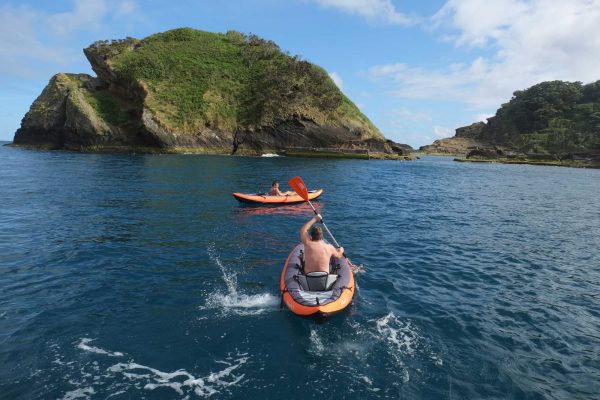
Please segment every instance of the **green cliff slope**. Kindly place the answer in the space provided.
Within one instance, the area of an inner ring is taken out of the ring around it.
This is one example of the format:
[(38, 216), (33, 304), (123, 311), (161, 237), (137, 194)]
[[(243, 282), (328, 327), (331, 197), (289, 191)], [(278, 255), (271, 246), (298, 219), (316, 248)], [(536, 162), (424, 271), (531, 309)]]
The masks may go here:
[(104, 55), (115, 73), (122, 79), (140, 82), (147, 91), (146, 105), (165, 125), (182, 132), (195, 132), (207, 125), (222, 130), (253, 128), (270, 125), (275, 121), (298, 117), (307, 118), (321, 125), (352, 128), (361, 130), (361, 138), (383, 138), (375, 126), (340, 92), (323, 68), (284, 53), (273, 42), (231, 31), (226, 34), (211, 33), (185, 28), (154, 35), (140, 41), (131, 39), (110, 44), (99, 42), (87, 49), (90, 54), (94, 52)]

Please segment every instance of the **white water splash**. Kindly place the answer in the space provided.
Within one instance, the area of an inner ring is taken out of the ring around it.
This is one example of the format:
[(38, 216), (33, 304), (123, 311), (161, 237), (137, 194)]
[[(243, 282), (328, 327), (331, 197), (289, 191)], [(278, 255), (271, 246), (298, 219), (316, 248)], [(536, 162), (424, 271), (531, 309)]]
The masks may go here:
[(310, 351), (315, 354), (320, 355), (324, 352), (325, 348), (325, 347), (320, 337), (315, 328), (311, 328), (309, 340), (310, 340)]
[(277, 154), (271, 153), (265, 153), (260, 156), (262, 157), (281, 157)]
[(407, 356), (414, 357), (417, 348), (421, 339), (415, 326), (409, 321), (405, 321), (396, 316), (393, 312), (389, 312), (386, 316), (375, 320), (370, 320), (375, 322), (376, 333), (373, 333), (374, 339), (384, 343), (388, 351), (397, 367), (397, 371), (403, 383), (407, 383), (410, 379), (409, 371), (403, 360)]
[(62, 399), (63, 400), (72, 400), (77, 399), (84, 398), (88, 399), (90, 395), (96, 394), (93, 388), (94, 387), (88, 387), (84, 388), (79, 388), (72, 391), (66, 392)]
[(204, 377), (196, 377), (187, 371), (182, 369), (172, 372), (165, 372), (133, 362), (116, 364), (108, 368), (108, 371), (117, 374), (121, 374), (130, 381), (136, 383), (141, 381), (144, 389), (151, 390), (161, 387), (171, 388), (181, 396), (191, 391), (201, 397), (208, 397), (213, 395), (219, 393), (219, 389), (235, 385), (241, 382), (245, 376), (245, 374), (236, 375), (233, 373), (248, 361), (248, 357), (244, 354), (239, 356), (235, 360), (221, 362), (228, 364), (228, 367), (218, 372), (212, 372), (208, 375)]
[(376, 327), (379, 337), (383, 339), (389, 343), (399, 356), (402, 355), (406, 355), (413, 356), (414, 354), (420, 338), (416, 329), (410, 321), (403, 321), (390, 312), (386, 316), (376, 320)]
[(270, 294), (247, 295), (234, 293), (223, 294), (219, 293), (213, 293), (208, 296), (206, 304), (206, 308), (213, 308), (220, 309), (225, 316), (231, 313), (242, 316), (256, 315), (264, 313), (270, 310), (274, 310), (278, 306), (279, 300), (278, 298)]
[(208, 253), (210, 258), (219, 268), (221, 272), (223, 280), (227, 288), (227, 293), (217, 292), (211, 293), (208, 297), (205, 306), (200, 308), (218, 309), (225, 315), (234, 314), (244, 316), (261, 314), (270, 310), (275, 310), (279, 303), (279, 299), (274, 295), (267, 293), (249, 295), (238, 292), (237, 274), (225, 267), (217, 253), (213, 244), (208, 246)]
[[(86, 344), (95, 339), (84, 338), (75, 348), (98, 355), (97, 359), (82, 365), (71, 361), (66, 363), (61, 362), (61, 369), (69, 384), (76, 387), (72, 390), (68, 391), (63, 395), (62, 400), (88, 399), (99, 393), (104, 393), (107, 398), (135, 390), (141, 391), (134, 397), (144, 398), (143, 390), (151, 391), (160, 388), (168, 388), (174, 390), (173, 396), (189, 398), (207, 397), (229, 391), (226, 389), (246, 382), (245, 373), (241, 370), (251, 357), (246, 353), (230, 353), (223, 359), (214, 361), (216, 368), (203, 376), (197, 376), (183, 369), (167, 372), (138, 363), (131, 359), (125, 362), (119, 362), (113, 365), (105, 363), (116, 355), (124, 356), (122, 352), (110, 351), (91, 346)], [(56, 352), (59, 348), (53, 348)]]
[(90, 346), (87, 344), (91, 342), (95, 339), (83, 338), (82, 338), (80, 342), (77, 346), (80, 349), (85, 351), (94, 353), (107, 355), (111, 357), (119, 357), (123, 356), (123, 353), (119, 352), (110, 352), (94, 346)]

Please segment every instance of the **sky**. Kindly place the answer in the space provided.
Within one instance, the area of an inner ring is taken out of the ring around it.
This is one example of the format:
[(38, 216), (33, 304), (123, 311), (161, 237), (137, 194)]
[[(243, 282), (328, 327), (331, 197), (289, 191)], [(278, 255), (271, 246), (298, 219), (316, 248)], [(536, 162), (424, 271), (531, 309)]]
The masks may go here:
[(283, 50), (324, 67), (339, 87), (388, 138), (417, 148), (441, 138), (453, 136), (456, 128), (488, 118), (517, 91), (547, 80), (592, 82), (600, 79), (600, 0), (433, 0), (429, 1), (385, 0), (100, 0), (0, 1), (0, 140), (11, 141), (24, 115), (53, 75), (59, 72), (94, 74), (81, 50), (97, 40), (133, 37), (141, 39), (151, 34), (179, 27), (189, 27), (214, 32), (233, 30), (257, 35), (276, 42)]

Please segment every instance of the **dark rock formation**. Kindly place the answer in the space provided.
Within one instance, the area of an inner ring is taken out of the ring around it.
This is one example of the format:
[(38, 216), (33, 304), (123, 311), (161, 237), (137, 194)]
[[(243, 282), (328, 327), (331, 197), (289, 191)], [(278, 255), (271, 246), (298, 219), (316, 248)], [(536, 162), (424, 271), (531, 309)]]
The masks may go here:
[(485, 141), (469, 137), (462, 137), (457, 136), (450, 138), (435, 140), (431, 145), (422, 146), (419, 148), (419, 152), (434, 154), (460, 155), (464, 155), (470, 151), (479, 148), (485, 148), (493, 146), (493, 145)]
[(487, 124), (483, 122), (477, 122), (465, 127), (457, 128), (455, 136), (465, 138), (481, 138), (483, 132)]
[[(93, 148), (97, 146), (137, 146), (151, 143), (151, 139), (131, 132), (139, 132), (139, 124), (125, 111), (115, 104), (101, 81), (84, 74), (69, 74), (59, 73), (53, 77), (48, 85), (34, 102), (15, 135), (13, 144), (41, 147), (51, 149), (68, 149)], [(102, 112), (112, 113), (108, 118), (102, 118)]]

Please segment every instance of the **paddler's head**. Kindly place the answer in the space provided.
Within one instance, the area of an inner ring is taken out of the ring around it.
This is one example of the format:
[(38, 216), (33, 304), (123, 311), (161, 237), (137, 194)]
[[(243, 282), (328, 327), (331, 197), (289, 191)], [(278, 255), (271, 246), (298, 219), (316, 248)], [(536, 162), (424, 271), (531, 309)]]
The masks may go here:
[(323, 240), (323, 235), (322, 228), (319, 226), (313, 226), (310, 232), (311, 239), (312, 241), (316, 241)]
[(272, 183), (272, 188), (278, 188), (279, 186), (279, 184), (277, 180), (274, 180)]

